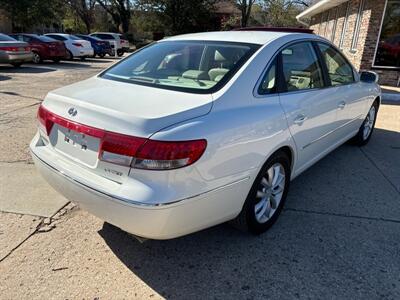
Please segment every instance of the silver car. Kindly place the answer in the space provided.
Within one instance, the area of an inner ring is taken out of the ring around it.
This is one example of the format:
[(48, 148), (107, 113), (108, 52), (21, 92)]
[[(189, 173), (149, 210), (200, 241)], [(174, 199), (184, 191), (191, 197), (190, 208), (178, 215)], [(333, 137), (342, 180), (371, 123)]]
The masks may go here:
[(21, 66), (24, 62), (28, 62), (32, 61), (33, 57), (29, 44), (25, 42), (18, 41), (4, 34), (0, 34), (0, 63), (7, 63), (11, 64), (16, 67)]

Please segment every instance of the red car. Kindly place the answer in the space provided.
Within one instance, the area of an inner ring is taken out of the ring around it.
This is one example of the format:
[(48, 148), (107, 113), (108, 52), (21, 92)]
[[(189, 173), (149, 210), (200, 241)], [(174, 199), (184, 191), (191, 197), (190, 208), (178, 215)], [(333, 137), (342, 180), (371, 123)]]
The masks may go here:
[(50, 37), (33, 34), (17, 33), (19, 34), (10, 34), (11, 37), (18, 40), (26, 42), (30, 45), (33, 55), (33, 63), (39, 63), (45, 60), (53, 60), (54, 62), (58, 62), (62, 59), (66, 57), (67, 53), (66, 47), (65, 47), (64, 43), (51, 38)]

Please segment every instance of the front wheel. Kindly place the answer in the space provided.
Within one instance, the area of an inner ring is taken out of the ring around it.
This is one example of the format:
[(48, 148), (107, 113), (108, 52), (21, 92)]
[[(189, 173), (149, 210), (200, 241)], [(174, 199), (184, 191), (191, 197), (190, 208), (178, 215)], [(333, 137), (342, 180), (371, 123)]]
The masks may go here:
[(117, 54), (120, 58), (124, 53), (124, 51), (120, 49), (118, 51), (117, 49)]
[(241, 230), (256, 234), (260, 234), (268, 230), (276, 221), (282, 210), (288, 192), (290, 181), (290, 161), (287, 155), (282, 151), (272, 155), (264, 165), (254, 182), (240, 214), (230, 223), (235, 227)]
[(375, 126), (376, 118), (378, 110), (378, 103), (375, 101), (372, 105), (366, 117), (357, 134), (352, 140), (356, 145), (361, 146), (366, 145), (369, 141), (370, 139)]
[(33, 63), (38, 64), (42, 62), (42, 59), (39, 53), (35, 52), (33, 52)]
[(73, 53), (72, 55), (71, 51), (67, 50), (66, 56), (66, 60), (70, 60), (69, 61), (73, 60)]

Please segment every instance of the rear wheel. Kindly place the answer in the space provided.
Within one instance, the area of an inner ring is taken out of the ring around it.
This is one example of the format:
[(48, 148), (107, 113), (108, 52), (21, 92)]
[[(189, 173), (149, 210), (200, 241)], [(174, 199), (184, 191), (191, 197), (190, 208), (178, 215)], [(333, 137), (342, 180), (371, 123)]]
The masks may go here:
[(123, 55), (124, 53), (124, 51), (120, 49), (118, 51), (117, 49), (117, 54), (119, 57)]
[(42, 59), (39, 53), (35, 52), (33, 52), (33, 63), (38, 64), (42, 62)]
[(100, 59), (101, 58), (104, 58), (106, 56), (104, 55), (106, 54), (103, 53), (99, 54)]
[(376, 120), (376, 118), (378, 110), (378, 104), (376, 100), (371, 107), (366, 117), (357, 134), (352, 140), (356, 145), (361, 146), (366, 145), (369, 141), (373, 132)]
[(73, 54), (68, 50), (67, 49), (66, 59), (68, 60), (72, 60), (73, 58)]
[(263, 167), (255, 180), (246, 200), (241, 212), (231, 223), (235, 227), (241, 230), (250, 232), (254, 234), (261, 234), (270, 228), (276, 221), (282, 210), (288, 192), (290, 181), (290, 161), (287, 155), (283, 152), (277, 152), (270, 157)]

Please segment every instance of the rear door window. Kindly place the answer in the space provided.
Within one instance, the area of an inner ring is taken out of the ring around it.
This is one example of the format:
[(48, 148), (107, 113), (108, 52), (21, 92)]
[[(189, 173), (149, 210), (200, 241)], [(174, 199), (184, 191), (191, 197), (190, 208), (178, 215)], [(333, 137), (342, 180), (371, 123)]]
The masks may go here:
[(324, 43), (317, 43), (320, 50), (325, 63), (327, 67), (328, 75), (332, 86), (354, 83), (354, 76), (352, 67), (342, 55), (342, 54), (332, 47)]
[(284, 82), (286, 86), (286, 91), (294, 91), (312, 89), (325, 87), (322, 73), (322, 69), (319, 63), (318, 58), (311, 43), (309, 42), (298, 42), (300, 43), (292, 44), (280, 52), (281, 57)]

